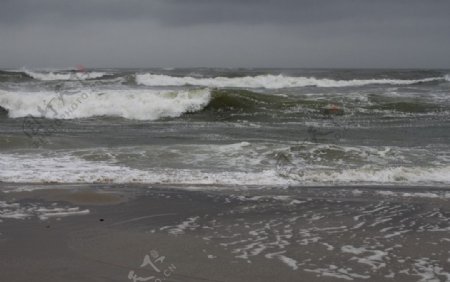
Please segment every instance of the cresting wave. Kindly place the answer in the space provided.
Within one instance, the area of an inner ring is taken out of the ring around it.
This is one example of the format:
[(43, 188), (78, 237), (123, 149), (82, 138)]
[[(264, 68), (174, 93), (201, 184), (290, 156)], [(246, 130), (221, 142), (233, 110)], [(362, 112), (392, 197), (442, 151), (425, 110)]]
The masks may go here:
[(101, 72), (85, 72), (81, 71), (77, 72), (41, 72), (31, 71), (25, 69), (21, 71), (28, 76), (34, 79), (45, 81), (70, 80), (68, 81), (82, 80), (86, 80), (100, 78), (108, 74)]
[(235, 88), (259, 88), (274, 89), (304, 87), (348, 87), (361, 86), (375, 84), (402, 85), (410, 85), (419, 83), (423, 83), (439, 81), (450, 81), (448, 75), (444, 77), (435, 77), (413, 80), (387, 79), (362, 79), (344, 80), (322, 79), (311, 77), (293, 77), (281, 75), (263, 75), (255, 76), (235, 77), (231, 78), (227, 77), (201, 78), (189, 77), (178, 77), (156, 74), (136, 74), (136, 84), (151, 86), (185, 86), (187, 85), (222, 88), (226, 87)]
[(155, 120), (166, 117), (179, 117), (185, 113), (205, 110), (216, 111), (243, 111), (248, 112), (256, 111), (270, 107), (274, 109), (283, 110), (283, 106), (298, 105), (303, 104), (310, 107), (317, 107), (327, 105), (327, 102), (306, 102), (302, 100), (294, 101), (288, 98), (275, 95), (263, 94), (239, 89), (227, 90), (211, 90), (207, 89), (187, 90), (107, 90), (103, 91), (86, 89), (77, 93), (62, 95), (55, 91), (27, 92), (12, 92), (0, 90), (0, 114), (6, 112), (10, 118), (20, 118), (28, 115), (50, 119), (66, 119), (87, 118), (97, 116), (108, 116), (139, 120)]
[(450, 166), (430, 167), (398, 167), (376, 168), (365, 166), (358, 169), (351, 169), (329, 172), (325, 171), (309, 170), (304, 171), (300, 174), (284, 175), (275, 169), (262, 170), (258, 172), (231, 171), (219, 172), (207, 172), (197, 169), (157, 169), (141, 170), (104, 162), (87, 161), (73, 156), (63, 156), (45, 157), (37, 154), (29, 155), (0, 154), (0, 182), (23, 183), (132, 183), (155, 184), (199, 184), (222, 185), (295, 185), (301, 186), (314, 185), (350, 185), (355, 184), (378, 185), (394, 184), (407, 185), (450, 185)]
[(198, 111), (203, 109), (210, 102), (210, 91), (206, 89), (198, 90), (163, 91), (153, 90), (108, 90), (107, 92), (88, 90), (74, 94), (60, 95), (55, 92), (12, 92), (0, 91), (0, 108), (6, 109), (9, 117), (14, 118), (26, 117), (28, 115), (50, 119), (68, 119), (85, 118), (98, 116), (122, 117), (127, 119), (146, 120), (154, 120), (166, 117), (178, 117), (185, 113)]
[[(164, 90), (147, 89), (111, 90), (95, 90), (87, 89), (76, 93), (66, 94), (53, 91), (27, 92), (14, 92), (0, 90), (0, 117), (7, 115), (11, 118), (20, 118), (28, 115), (50, 119), (73, 119), (100, 116), (119, 117), (138, 120), (155, 120), (167, 117), (179, 117), (186, 113), (207, 111), (213, 115), (218, 112), (223, 118), (227, 113), (231, 115), (236, 113), (251, 114), (255, 113), (262, 114), (275, 113), (280, 117), (286, 114), (296, 114), (297, 119), (307, 115), (317, 114), (326, 116), (330, 105), (339, 105), (336, 99), (322, 96), (312, 97), (289, 97), (281, 95), (265, 94), (239, 89), (218, 89)], [(392, 114), (415, 113), (437, 113), (447, 109), (445, 104), (432, 100), (428, 102), (418, 101), (398, 102), (389, 97), (379, 96), (373, 98), (369, 97), (367, 102), (352, 104), (350, 100), (347, 105), (349, 109), (339, 114), (353, 113), (384, 112)]]

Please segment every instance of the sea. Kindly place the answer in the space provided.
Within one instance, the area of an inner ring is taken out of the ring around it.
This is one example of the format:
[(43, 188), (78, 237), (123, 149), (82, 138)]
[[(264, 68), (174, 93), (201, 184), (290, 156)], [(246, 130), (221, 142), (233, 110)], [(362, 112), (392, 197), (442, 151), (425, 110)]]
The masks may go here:
[(450, 70), (403, 69), (399, 70), (367, 69), (240, 69), (218, 68), (89, 69), (79, 66), (73, 69), (4, 69), (0, 71), (0, 183), (121, 183), (158, 184), (219, 187), (281, 187), (342, 186), (417, 186), (450, 187)]

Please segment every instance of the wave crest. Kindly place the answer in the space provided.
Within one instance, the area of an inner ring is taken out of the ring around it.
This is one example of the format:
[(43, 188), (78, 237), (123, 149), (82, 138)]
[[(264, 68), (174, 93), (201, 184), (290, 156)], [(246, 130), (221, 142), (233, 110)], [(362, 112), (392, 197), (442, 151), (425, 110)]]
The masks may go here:
[(189, 85), (198, 86), (224, 88), (228, 87), (233, 88), (262, 88), (271, 89), (292, 88), (313, 86), (318, 87), (348, 87), (361, 86), (375, 84), (406, 85), (444, 80), (444, 77), (435, 77), (413, 80), (387, 79), (368, 79), (362, 80), (358, 79), (350, 80), (344, 80), (322, 79), (311, 77), (294, 77), (279, 75), (266, 75), (239, 77), (216, 77), (212, 78), (178, 77), (155, 74), (136, 74), (136, 84), (151, 86), (185, 86)]
[(108, 74), (101, 72), (66, 72), (62, 73), (52, 72), (40, 72), (32, 71), (24, 69), (23, 72), (24, 73), (28, 76), (34, 79), (45, 81), (52, 81), (65, 80), (67, 81), (84, 80), (100, 78)]
[(166, 117), (178, 117), (185, 113), (198, 111), (203, 109), (207, 105), (210, 100), (210, 91), (206, 89), (200, 90), (178, 91), (134, 90), (108, 90), (107, 92), (93, 91), (86, 91), (73, 94), (60, 96), (55, 92), (8, 92), (0, 91), (0, 106), (8, 111), (9, 117), (16, 118), (30, 116), (52, 119), (66, 119), (85, 118), (97, 116), (105, 116), (120, 117), (128, 119), (145, 120), (155, 120)]

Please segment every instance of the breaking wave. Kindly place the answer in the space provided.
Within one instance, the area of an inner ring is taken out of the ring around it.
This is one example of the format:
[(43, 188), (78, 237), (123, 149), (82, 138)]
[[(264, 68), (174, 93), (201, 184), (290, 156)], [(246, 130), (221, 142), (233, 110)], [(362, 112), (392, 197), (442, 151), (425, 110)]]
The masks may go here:
[(24, 69), (23, 73), (30, 77), (34, 79), (45, 81), (70, 80), (68, 81), (96, 79), (100, 78), (108, 74), (107, 73), (101, 72), (74, 72), (76, 71), (68, 72), (40, 72), (32, 71)]
[(409, 85), (414, 84), (448, 80), (448, 77), (435, 77), (412, 80), (390, 79), (364, 79), (344, 80), (322, 79), (311, 77), (293, 77), (281, 75), (262, 75), (256, 76), (232, 77), (197, 78), (188, 76), (184, 77), (178, 77), (156, 74), (136, 74), (136, 84), (151, 86), (185, 86), (187, 85), (222, 88), (228, 87), (235, 88), (259, 88), (274, 89), (304, 87), (344, 87), (361, 86), (375, 84), (402, 85)]
[(0, 91), (0, 107), (6, 110), (10, 118), (16, 118), (30, 116), (52, 119), (68, 119), (85, 118), (97, 116), (103, 116), (120, 117), (128, 119), (145, 120), (154, 120), (166, 117), (178, 117), (185, 113), (198, 111), (203, 109), (207, 105), (210, 100), (210, 91), (206, 89), (200, 90), (171, 91), (143, 90), (108, 90), (107, 92), (93, 91), (83, 91), (75, 94), (59, 95), (55, 92), (10, 92)]
[(350, 101), (344, 106), (334, 98), (314, 97), (292, 97), (254, 92), (240, 89), (206, 89), (197, 89), (160, 90), (152, 89), (106, 90), (93, 90), (87, 89), (76, 93), (64, 94), (53, 91), (29, 92), (22, 92), (0, 91), (0, 117), (7, 115), (11, 118), (17, 118), (30, 116), (52, 119), (69, 119), (86, 118), (99, 116), (118, 117), (137, 120), (155, 120), (168, 117), (179, 117), (186, 113), (203, 112), (210, 118), (216, 114), (223, 118), (228, 114), (233, 117), (239, 114), (249, 115), (254, 114), (271, 116), (275, 114), (280, 118), (284, 115), (294, 115), (298, 118), (307, 115), (329, 116), (331, 104), (334, 108), (334, 114), (366, 113), (371, 112), (377, 113), (382, 112), (404, 114), (438, 113), (447, 110), (446, 106), (435, 101), (396, 101), (386, 97), (380, 97), (369, 99), (367, 103), (359, 103), (354, 104)]

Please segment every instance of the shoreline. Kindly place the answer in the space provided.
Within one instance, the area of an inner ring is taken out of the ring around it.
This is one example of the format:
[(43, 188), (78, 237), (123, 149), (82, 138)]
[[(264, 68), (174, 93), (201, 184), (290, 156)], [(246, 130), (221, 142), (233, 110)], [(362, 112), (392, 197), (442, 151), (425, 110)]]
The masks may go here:
[[(4, 193), (5, 187), (2, 182), (0, 192), (0, 281), (26, 281), (32, 277), (34, 281), (133, 281), (133, 277), (154, 277), (152, 281), (246, 281), (375, 281), (418, 281), (422, 278), (450, 279), (450, 236), (450, 198), (431, 195), (447, 195), (447, 191), (435, 190), (426, 198), (422, 195), (398, 195), (394, 193), (414, 193), (420, 190), (385, 190), (331, 188), (218, 190), (185, 190), (156, 187), (145, 189), (140, 185), (66, 185), (44, 185), (33, 191), (12, 192)], [(22, 219), (2, 218), (2, 211), (15, 209), (28, 216)], [(147, 255), (158, 272), (145, 259)]]

